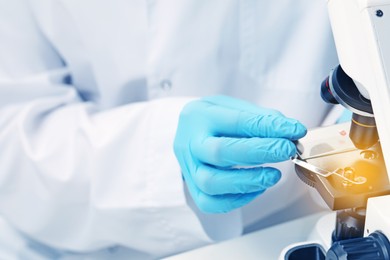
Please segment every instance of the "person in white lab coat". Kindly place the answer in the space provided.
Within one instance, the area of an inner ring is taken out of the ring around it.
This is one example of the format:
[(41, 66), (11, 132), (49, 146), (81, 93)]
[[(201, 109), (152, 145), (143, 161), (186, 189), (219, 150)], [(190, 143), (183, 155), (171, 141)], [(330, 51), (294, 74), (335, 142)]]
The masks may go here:
[[(260, 109), (251, 113), (275, 114), (283, 118), (275, 109), (292, 119), (293, 125), (319, 126), (329, 110), (329, 106), (321, 101), (318, 87), (321, 80), (337, 62), (327, 17), (325, 1), (321, 0), (218, 0), (214, 1), (176, 0), (159, 1), (147, 0), (78, 1), (58, 0), (0, 0), (0, 168), (0, 259), (68, 259), (159, 258), (241, 235), (243, 228), (298, 202), (305, 196), (304, 186), (294, 174), (291, 163), (272, 165), (282, 171), (282, 178), (276, 186), (267, 190), (257, 187), (253, 196), (244, 203), (218, 208), (222, 202), (209, 207), (195, 199), (197, 184), (189, 181), (192, 168), (180, 170), (186, 164), (181, 156), (186, 152), (180, 140), (188, 131), (189, 121), (177, 124), (184, 105), (194, 115), (199, 108), (187, 105), (220, 100), (225, 108), (237, 103), (237, 112)], [(280, 177), (279, 171), (272, 170), (273, 177), (268, 178), (271, 187)], [(301, 128), (295, 136), (277, 136), (293, 140), (301, 137), (305, 130)], [(226, 214), (205, 214), (214, 210)], [(288, 153), (295, 153), (293, 145)], [(188, 120), (182, 113), (181, 120)], [(176, 133), (175, 152), (173, 147)]]

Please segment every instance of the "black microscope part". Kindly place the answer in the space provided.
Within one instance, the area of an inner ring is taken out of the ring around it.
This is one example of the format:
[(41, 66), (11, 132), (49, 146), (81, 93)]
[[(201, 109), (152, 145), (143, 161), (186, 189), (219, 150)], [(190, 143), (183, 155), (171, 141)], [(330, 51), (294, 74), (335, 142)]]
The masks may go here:
[(367, 237), (351, 239), (343, 240), (334, 243), (328, 251), (326, 255), (326, 260), (346, 260), (350, 259), (359, 260), (390, 260), (390, 244), (386, 236), (381, 233), (376, 231), (371, 234)]
[[(346, 74), (339, 64), (332, 72), (331, 77), (327, 77), (321, 84), (321, 96), (326, 103), (336, 104), (340, 103), (339, 100), (342, 100), (344, 104), (349, 106), (357, 111), (364, 112), (369, 114), (373, 114), (373, 111), (370, 100), (367, 99), (361, 95), (353, 80)], [(332, 88), (329, 87), (332, 85)]]

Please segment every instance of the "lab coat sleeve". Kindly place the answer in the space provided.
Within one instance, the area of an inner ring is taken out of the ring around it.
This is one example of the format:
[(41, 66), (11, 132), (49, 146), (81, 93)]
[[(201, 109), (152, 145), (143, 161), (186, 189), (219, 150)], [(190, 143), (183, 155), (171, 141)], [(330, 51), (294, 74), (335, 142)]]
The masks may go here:
[(155, 256), (162, 256), (200, 246), (210, 242), (195, 214), (186, 204), (181, 173), (172, 150), (173, 139), (180, 109), (191, 99), (185, 98), (167, 98), (146, 102), (139, 102), (104, 111), (98, 111), (94, 103), (83, 101), (73, 86), (62, 84), (60, 79), (67, 74), (67, 69), (57, 54), (30, 20), (28, 11), (17, 1), (11, 2), (5, 4), (17, 9), (19, 15), (10, 14), (10, 9), (0, 11), (0, 187), (0, 213), (16, 228), (31, 237), (49, 245), (62, 249), (80, 251), (94, 250), (115, 245), (120, 245)]

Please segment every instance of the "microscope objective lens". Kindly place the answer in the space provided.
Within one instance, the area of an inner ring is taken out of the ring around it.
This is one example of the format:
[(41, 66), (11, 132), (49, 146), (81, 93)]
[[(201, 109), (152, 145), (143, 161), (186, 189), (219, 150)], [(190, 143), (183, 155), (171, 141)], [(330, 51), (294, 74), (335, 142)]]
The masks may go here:
[(365, 150), (360, 153), (360, 155), (364, 158), (362, 159), (372, 160), (377, 158), (377, 153), (375, 151), (369, 150)]

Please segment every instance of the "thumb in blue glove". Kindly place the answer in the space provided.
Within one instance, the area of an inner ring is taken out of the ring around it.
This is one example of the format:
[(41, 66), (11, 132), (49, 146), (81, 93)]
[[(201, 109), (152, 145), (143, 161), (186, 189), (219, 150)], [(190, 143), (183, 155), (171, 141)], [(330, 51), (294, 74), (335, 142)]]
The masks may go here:
[[(264, 163), (271, 163), (284, 161), (296, 154), (296, 148), (293, 142), (306, 134), (306, 128), (296, 120), (284, 117), (280, 112), (274, 110), (261, 108), (244, 101), (225, 96), (212, 96), (188, 103), (181, 112), (174, 144), (174, 151), (182, 170), (183, 176), (193, 199), (195, 203), (203, 212), (212, 213), (223, 213), (244, 206), (267, 189), (277, 183), (281, 177), (280, 171), (271, 167), (264, 167), (258, 166)], [(241, 168), (236, 166), (250, 166)]]

